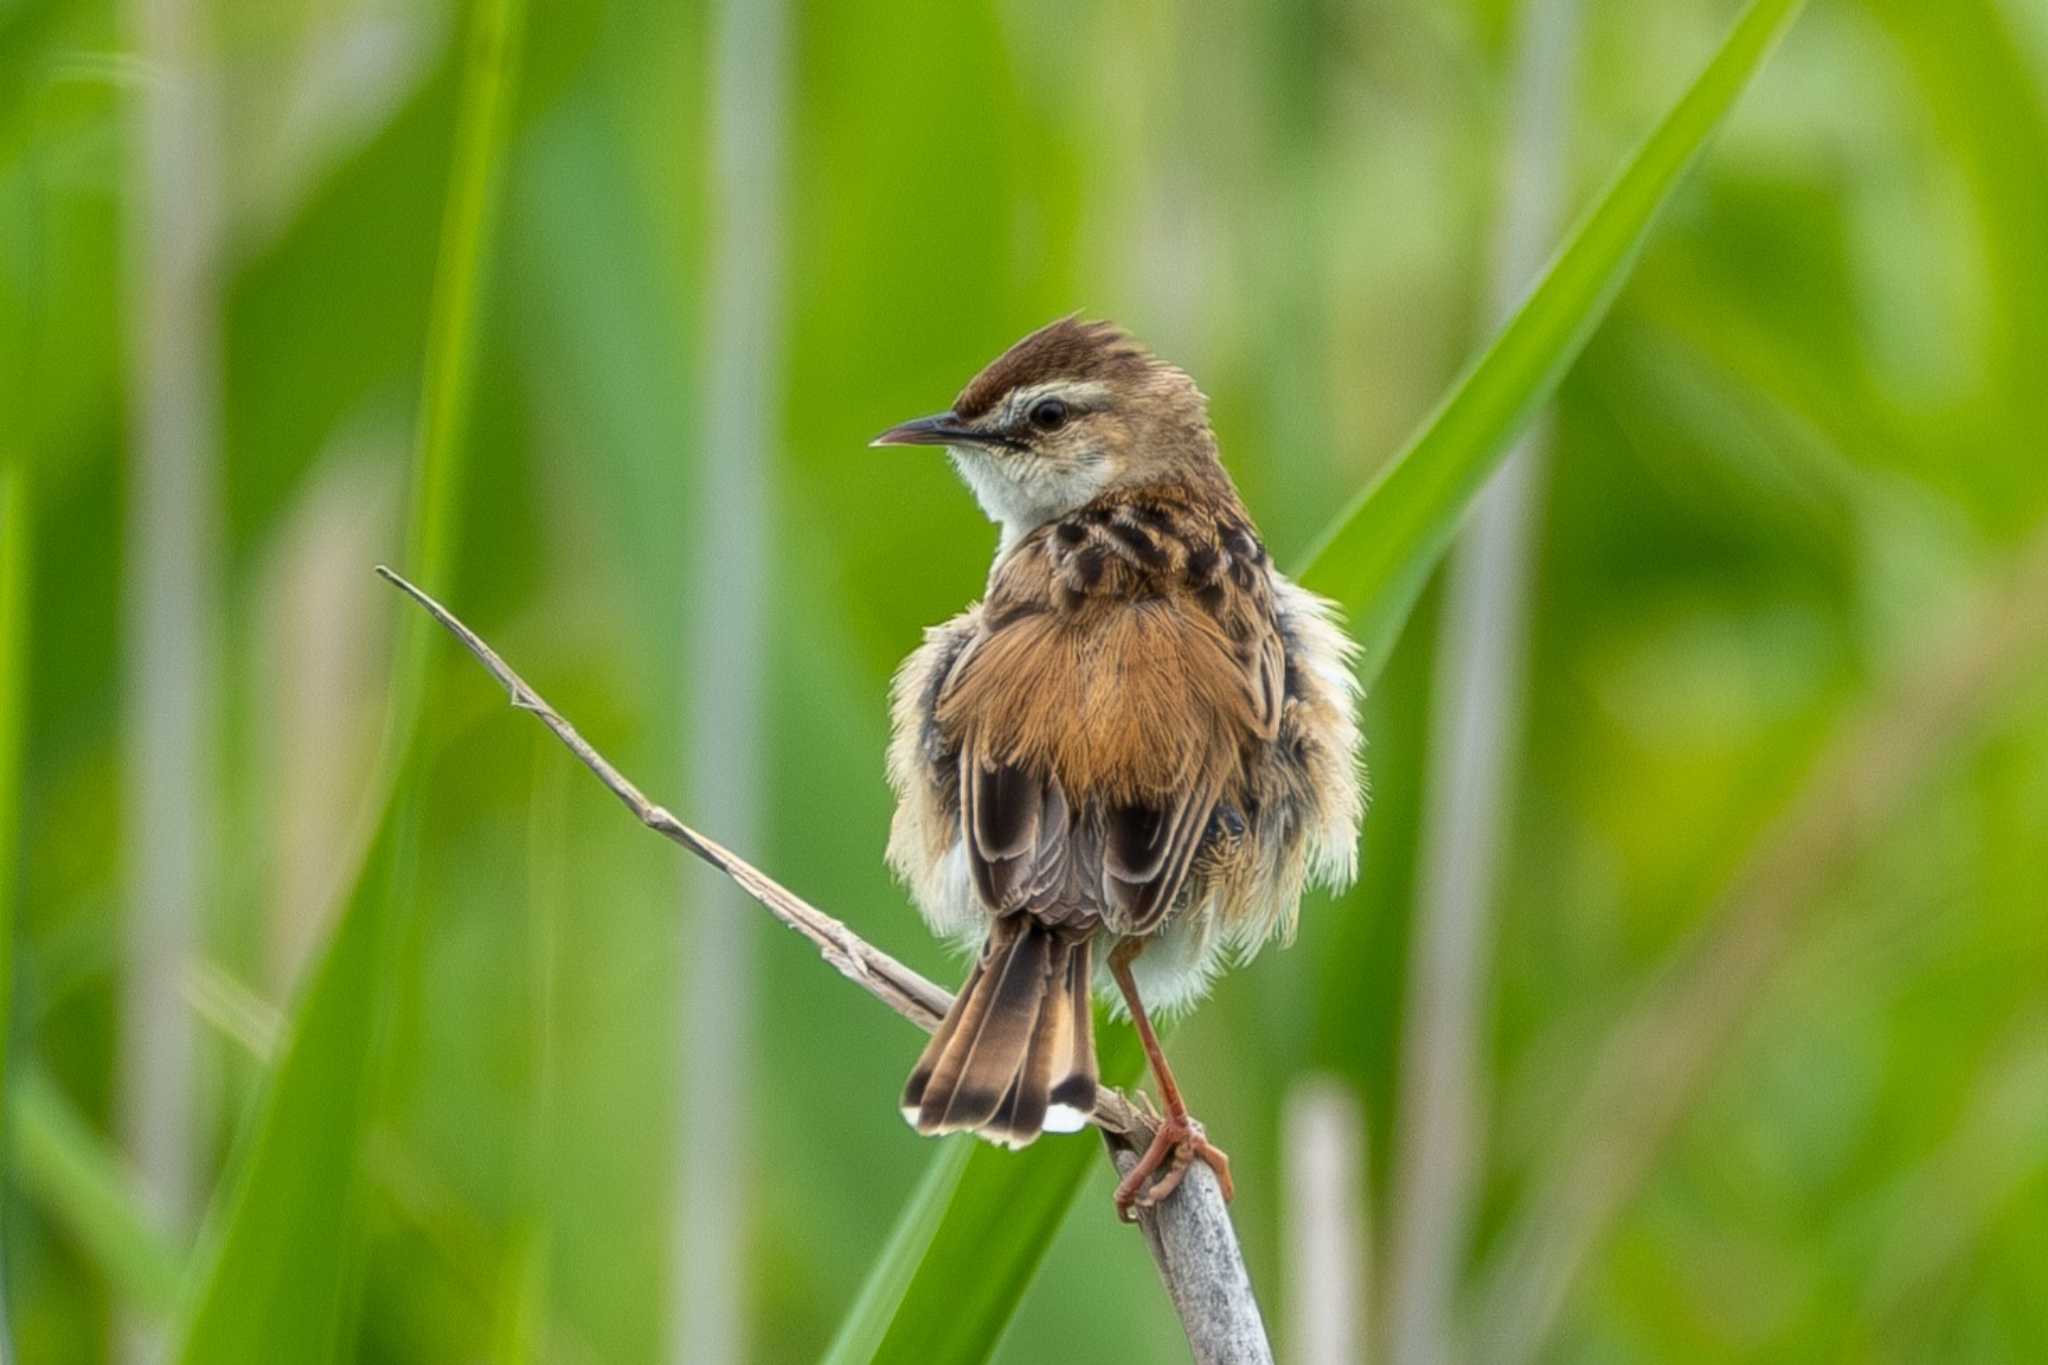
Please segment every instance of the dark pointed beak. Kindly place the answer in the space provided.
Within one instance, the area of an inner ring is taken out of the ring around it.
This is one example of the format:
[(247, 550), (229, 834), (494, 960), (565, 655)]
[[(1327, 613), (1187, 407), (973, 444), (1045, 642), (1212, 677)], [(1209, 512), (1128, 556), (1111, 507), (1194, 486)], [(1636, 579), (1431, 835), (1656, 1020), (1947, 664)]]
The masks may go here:
[(951, 410), (896, 425), (883, 432), (870, 442), (871, 447), (927, 445), (925, 446), (976, 445), (989, 443), (986, 436), (966, 427)]
[(1012, 451), (1028, 450), (1026, 443), (1010, 435), (971, 427), (962, 422), (952, 410), (900, 424), (885, 431), (870, 442), (871, 447), (918, 445), (935, 446), (975, 446)]

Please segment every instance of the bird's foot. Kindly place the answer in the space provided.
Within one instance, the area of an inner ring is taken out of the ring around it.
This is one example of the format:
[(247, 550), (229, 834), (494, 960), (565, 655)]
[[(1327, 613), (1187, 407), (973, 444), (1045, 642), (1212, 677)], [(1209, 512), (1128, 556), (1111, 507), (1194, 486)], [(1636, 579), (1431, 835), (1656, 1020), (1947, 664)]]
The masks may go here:
[[(1199, 1158), (1214, 1171), (1226, 1202), (1233, 1198), (1234, 1190), (1227, 1154), (1209, 1142), (1201, 1124), (1183, 1112), (1161, 1120), (1146, 1151), (1118, 1184), (1113, 1200), (1120, 1221), (1135, 1222), (1135, 1210), (1156, 1207), (1179, 1187), (1192, 1161)], [(1157, 1178), (1145, 1183), (1157, 1172)]]

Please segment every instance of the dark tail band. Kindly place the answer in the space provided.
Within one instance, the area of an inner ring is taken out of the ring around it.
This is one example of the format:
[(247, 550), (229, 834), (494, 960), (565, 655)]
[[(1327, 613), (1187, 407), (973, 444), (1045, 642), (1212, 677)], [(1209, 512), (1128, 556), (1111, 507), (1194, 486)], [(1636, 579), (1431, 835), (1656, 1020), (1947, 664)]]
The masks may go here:
[(1029, 1144), (1042, 1131), (1075, 1131), (1084, 1124), (1095, 1103), (1097, 1082), (1090, 990), (1092, 953), (1088, 939), (1069, 939), (1025, 913), (997, 918), (973, 969), (909, 1077), (901, 1104), (906, 1119), (927, 1136), (967, 1130), (1016, 1149)]

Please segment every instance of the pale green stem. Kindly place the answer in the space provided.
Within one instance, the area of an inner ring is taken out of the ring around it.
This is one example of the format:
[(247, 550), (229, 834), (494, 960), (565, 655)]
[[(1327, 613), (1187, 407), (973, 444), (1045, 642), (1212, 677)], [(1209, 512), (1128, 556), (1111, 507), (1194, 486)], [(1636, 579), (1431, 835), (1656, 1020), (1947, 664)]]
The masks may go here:
[[(780, 457), (784, 141), (789, 17), (782, 0), (725, 0), (713, 7), (710, 108), (712, 229), (704, 268), (708, 292), (701, 345), (702, 429), (687, 581), (675, 586), (695, 603), (680, 675), (688, 680), (685, 766), (691, 810), (718, 811), (722, 834), (743, 848), (762, 844), (761, 723), (775, 523), (772, 473)], [(684, 1362), (743, 1359), (750, 1144), (745, 1138), (753, 983), (752, 925), (731, 882), (694, 862), (683, 870), (686, 925), (680, 1038), (684, 1083), (676, 1165), (673, 1359)]]
[[(1485, 1026), (1493, 909), (1520, 744), (1533, 535), (1546, 458), (1547, 434), (1538, 424), (1518, 444), (1481, 494), (1450, 562), (1435, 672), (1415, 915), (1401, 1033), (1386, 1312), (1386, 1358), (1407, 1365), (1437, 1365), (1451, 1357), (1458, 1294), (1478, 1178), (1484, 1161)], [(1534, 279), (1556, 237), (1567, 197), (1568, 158), (1579, 0), (1528, 0), (1521, 9), (1500, 161), (1501, 223), (1488, 305), (1499, 322)]]

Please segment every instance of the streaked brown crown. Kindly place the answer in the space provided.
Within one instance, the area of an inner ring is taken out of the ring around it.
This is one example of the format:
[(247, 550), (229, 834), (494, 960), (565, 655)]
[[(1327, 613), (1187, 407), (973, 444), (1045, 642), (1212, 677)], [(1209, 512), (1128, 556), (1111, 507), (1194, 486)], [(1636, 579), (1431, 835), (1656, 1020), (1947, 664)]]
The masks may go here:
[(959, 417), (970, 421), (985, 414), (1007, 393), (1019, 386), (1064, 379), (1138, 382), (1153, 372), (1168, 368), (1154, 358), (1151, 352), (1112, 322), (1082, 320), (1075, 314), (1047, 325), (1019, 340), (975, 377), (956, 399), (952, 410)]

